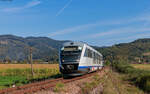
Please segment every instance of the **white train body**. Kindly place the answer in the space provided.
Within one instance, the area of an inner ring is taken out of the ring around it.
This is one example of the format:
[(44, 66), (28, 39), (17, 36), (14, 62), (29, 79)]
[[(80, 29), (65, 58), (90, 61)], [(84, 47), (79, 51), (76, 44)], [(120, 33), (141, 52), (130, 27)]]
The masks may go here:
[(63, 47), (60, 49), (59, 54), (59, 63), (60, 71), (63, 75), (74, 76), (81, 75), (91, 72), (95, 71), (102, 68), (103, 66), (103, 58), (102, 54), (95, 50), (95, 49), (84, 43), (78, 42), (66, 42), (68, 43), (64, 43)]

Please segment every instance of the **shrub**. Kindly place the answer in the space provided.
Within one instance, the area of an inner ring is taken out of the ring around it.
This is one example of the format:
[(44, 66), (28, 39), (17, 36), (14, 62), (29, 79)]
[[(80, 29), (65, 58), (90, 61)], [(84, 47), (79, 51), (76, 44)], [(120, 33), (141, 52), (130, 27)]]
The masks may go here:
[(111, 64), (111, 62), (107, 60), (104, 64), (104, 66), (110, 66)]
[(113, 65), (113, 66), (118, 72), (128, 74), (129, 78), (128, 79), (134, 83), (136, 84), (134, 85), (136, 85), (142, 89), (147, 92), (150, 92), (150, 71), (146, 70), (137, 69), (126, 63), (122, 62), (115, 62)]
[(137, 85), (145, 91), (150, 92), (150, 75), (145, 75), (138, 77), (135, 82), (136, 84)]

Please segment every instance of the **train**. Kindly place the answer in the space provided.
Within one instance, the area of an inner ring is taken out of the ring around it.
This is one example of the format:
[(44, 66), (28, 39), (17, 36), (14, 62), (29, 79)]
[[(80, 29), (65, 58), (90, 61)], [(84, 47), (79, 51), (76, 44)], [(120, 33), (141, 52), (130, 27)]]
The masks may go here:
[(64, 75), (62, 76), (78, 76), (93, 72), (99, 70), (103, 68), (103, 55), (92, 47), (85, 43), (81, 42), (67, 42), (63, 44), (61, 48), (60, 46), (59, 55), (59, 69), (61, 73), (62, 74)]

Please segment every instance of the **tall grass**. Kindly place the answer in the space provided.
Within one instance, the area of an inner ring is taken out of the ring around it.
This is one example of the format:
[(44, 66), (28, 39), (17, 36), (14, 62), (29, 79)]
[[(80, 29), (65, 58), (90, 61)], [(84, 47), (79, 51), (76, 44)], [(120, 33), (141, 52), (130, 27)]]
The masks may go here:
[(131, 66), (132, 66), (139, 69), (150, 70), (150, 64), (131, 64)]
[[(0, 70), (11, 69), (22, 69), (31, 68), (31, 65), (29, 64), (0, 64)], [(33, 64), (33, 68), (36, 69), (52, 69), (57, 68), (60, 66), (57, 64)]]
[[(31, 69), (27, 68), (28, 69), (12, 69), (0, 70), (0, 75), (3, 76), (23, 76), (28, 77), (29, 76), (30, 78), (31, 74)], [(46, 77), (51, 76), (57, 74), (59, 74), (59, 70), (57, 69), (34, 69), (35, 78), (38, 77), (38, 78), (41, 77)]]
[(113, 63), (113, 68), (115, 68), (118, 72), (123, 73), (128, 75), (128, 79), (131, 81), (140, 88), (147, 92), (150, 92), (150, 71), (148, 70), (137, 69), (135, 68), (123, 61), (118, 61)]
[(29, 68), (23, 69), (13, 68), (15, 69), (10, 69), (0, 70), (0, 87), (11, 87), (13, 85), (17, 85), (17, 86), (29, 83), (36, 81), (42, 80), (50, 78), (56, 78), (61, 77), (61, 75), (58, 68), (47, 68), (37, 69), (39, 68), (34, 69), (34, 76), (32, 76), (31, 71), (31, 69)]

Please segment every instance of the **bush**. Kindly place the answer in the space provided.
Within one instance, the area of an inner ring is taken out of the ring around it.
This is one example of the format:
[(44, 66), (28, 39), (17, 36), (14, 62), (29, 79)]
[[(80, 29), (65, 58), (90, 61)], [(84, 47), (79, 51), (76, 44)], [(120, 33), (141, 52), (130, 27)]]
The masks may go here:
[(131, 81), (140, 88), (147, 92), (150, 92), (150, 71), (146, 70), (137, 69), (126, 63), (122, 62), (116, 62), (114, 63), (113, 64), (113, 68), (115, 68), (118, 72), (128, 74), (129, 78), (130, 82)]
[(111, 64), (111, 62), (107, 60), (106, 62), (105, 60), (104, 66), (110, 66)]
[(139, 77), (138, 77), (135, 82), (137, 86), (138, 86), (144, 90), (145, 91), (150, 92), (150, 75), (144, 75)]

